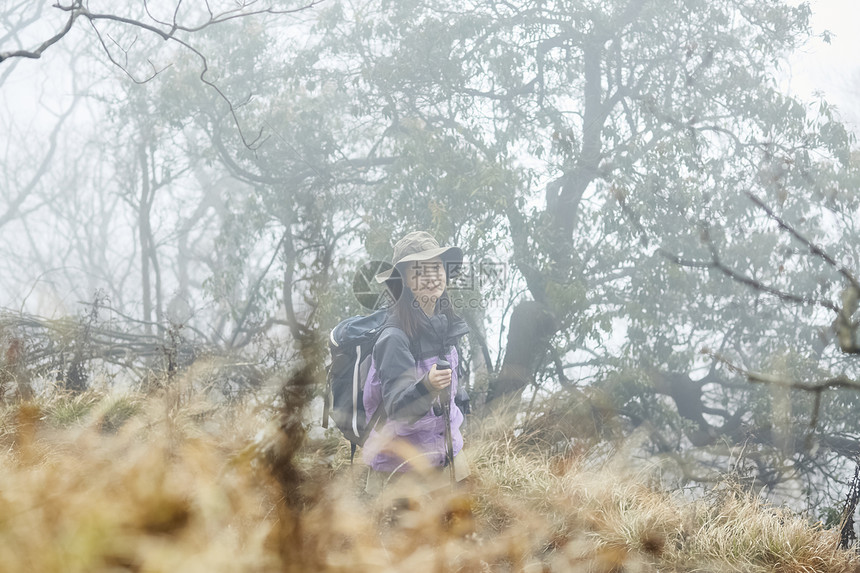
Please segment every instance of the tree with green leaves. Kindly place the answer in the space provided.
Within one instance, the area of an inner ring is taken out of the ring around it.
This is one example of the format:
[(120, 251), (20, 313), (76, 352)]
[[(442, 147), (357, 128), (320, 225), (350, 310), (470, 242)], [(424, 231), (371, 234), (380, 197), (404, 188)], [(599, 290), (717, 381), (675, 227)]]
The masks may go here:
[[(118, 131), (128, 155), (124, 196), (141, 222), (154, 195), (133, 185), (168, 181), (159, 196), (189, 204), (206, 222), (182, 212), (160, 231), (138, 233), (140, 269), (157, 259), (181, 292), (214, 300), (208, 338), (227, 348), (243, 348), (282, 336), (298, 348), (321, 347), (320, 331), (360, 309), (350, 295), (353, 272), (363, 261), (388, 257), (392, 240), (412, 229), (430, 229), (443, 244), (460, 244), (474, 262), (496, 259), (514, 270), (505, 290), (493, 291), (493, 309), (463, 309), (478, 334), (488, 321), (502, 321), (507, 339), (486, 393), (488, 407), (523, 395), (547, 406), (526, 422), (553, 420), (552, 443), (562, 447), (573, 435), (624, 436), (640, 429), (648, 438), (645, 450), (671, 459), (683, 480), (706, 481), (731, 467), (772, 488), (793, 480), (809, 489), (838, 480), (845, 462), (856, 455), (854, 323), (850, 288), (856, 272), (858, 162), (852, 140), (827, 102), (801, 102), (779, 89), (785, 58), (810, 38), (809, 7), (772, 0), (658, 0), (471, 2), (401, 0), (367, 3), (332, 1), (292, 18), (234, 18), (194, 30), (181, 11), (159, 21), (180, 38), (193, 32), (193, 51), (182, 44), (161, 61), (156, 78), (115, 103), (121, 128), (129, 114), (139, 120)], [(131, 45), (133, 33), (109, 48), (112, 61)], [(483, 362), (477, 346), (489, 343), (476, 335), (471, 344), (474, 365)], [(141, 137), (157, 113), (158, 137)], [(150, 309), (171, 306), (151, 293)], [(107, 17), (94, 25), (126, 25)]]
[[(826, 103), (807, 104), (780, 91), (784, 59), (810, 37), (809, 6), (772, 1), (621, 0), (609, 2), (535, 2), (335, 2), (321, 10), (289, 77), (321, 97), (330, 92), (350, 102), (339, 116), (361, 140), (338, 140), (354, 156), (377, 163), (363, 179), (374, 192), (368, 223), (372, 237), (396, 235), (399, 228), (430, 227), (444, 240), (459, 241), (479, 256), (501, 241), (527, 290), (510, 316), (504, 359), (487, 395), (491, 402), (543, 384), (543, 393), (556, 395), (560, 386), (582, 399), (578, 377), (587, 375), (592, 391), (601, 391), (627, 429), (648, 428), (652, 451), (675, 457), (688, 479), (709, 479), (706, 472), (688, 468), (692, 453), (718, 470), (741, 451), (759, 481), (773, 487), (793, 474), (813, 475), (835, 467), (824, 451), (853, 455), (836, 447), (835, 436), (859, 429), (840, 412), (854, 402), (854, 394), (828, 393), (831, 416), (817, 415), (813, 397), (750, 384), (741, 371), (790, 374), (799, 379), (823, 379), (840, 371), (854, 378), (854, 365), (835, 348), (830, 324), (846, 281), (779, 227), (765, 205), (850, 268), (856, 227), (851, 217), (858, 164), (849, 155), (853, 141)], [(830, 300), (831, 308), (806, 302)]]

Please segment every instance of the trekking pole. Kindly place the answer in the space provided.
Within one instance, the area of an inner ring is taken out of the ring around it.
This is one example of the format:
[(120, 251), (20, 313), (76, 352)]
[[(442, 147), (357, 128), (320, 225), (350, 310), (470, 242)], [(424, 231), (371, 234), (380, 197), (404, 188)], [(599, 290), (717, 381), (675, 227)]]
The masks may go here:
[[(451, 391), (450, 386), (441, 393), (439, 398), (444, 418), (444, 434), (446, 445), (446, 455), (449, 468), (452, 490), (454, 489), (456, 482), (454, 463), (453, 441), (452, 437), (450, 405), (451, 397)], [(450, 370), (451, 366), (446, 360), (440, 359), (436, 364), (436, 370)]]

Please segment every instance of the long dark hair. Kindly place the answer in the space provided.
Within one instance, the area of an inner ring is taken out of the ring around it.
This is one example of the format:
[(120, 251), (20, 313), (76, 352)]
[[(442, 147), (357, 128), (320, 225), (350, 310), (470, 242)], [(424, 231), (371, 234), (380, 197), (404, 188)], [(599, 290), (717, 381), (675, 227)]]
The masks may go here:
[[(417, 335), (419, 317), (418, 313), (422, 311), (412, 291), (401, 278), (400, 272), (396, 269), (387, 283), (388, 289), (394, 300), (393, 304), (389, 308), (394, 315), (400, 327), (410, 340), (410, 346), (414, 356), (417, 346)], [(456, 318), (452, 304), (446, 287), (437, 303), (441, 312), (447, 316), (449, 328), (453, 324)]]

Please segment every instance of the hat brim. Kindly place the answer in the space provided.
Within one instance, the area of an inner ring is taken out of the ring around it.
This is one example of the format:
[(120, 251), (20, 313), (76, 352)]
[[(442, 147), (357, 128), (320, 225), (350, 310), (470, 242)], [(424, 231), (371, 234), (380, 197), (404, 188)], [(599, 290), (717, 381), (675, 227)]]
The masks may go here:
[(443, 263), (459, 265), (463, 260), (463, 255), (462, 250), (458, 247), (440, 247), (408, 255), (397, 261), (393, 267), (376, 275), (375, 280), (379, 283), (383, 283), (391, 278), (397, 266), (408, 262), (429, 260), (438, 257), (442, 259)]

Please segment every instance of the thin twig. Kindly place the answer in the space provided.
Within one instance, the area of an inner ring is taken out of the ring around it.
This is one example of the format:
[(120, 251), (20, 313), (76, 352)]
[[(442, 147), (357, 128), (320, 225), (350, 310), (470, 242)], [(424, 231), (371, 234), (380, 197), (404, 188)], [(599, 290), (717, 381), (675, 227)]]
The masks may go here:
[(782, 228), (807, 247), (812, 254), (822, 259), (839, 272), (849, 282), (860, 291), (860, 283), (850, 272), (847, 268), (837, 262), (820, 247), (799, 233), (796, 229), (781, 218), (759, 198), (749, 190), (744, 192), (751, 200), (756, 205), (760, 208)]
[(677, 265), (691, 268), (714, 269), (719, 271), (737, 282), (747, 285), (754, 289), (774, 296), (785, 301), (805, 305), (818, 305), (838, 313), (840, 309), (831, 301), (808, 297), (785, 292), (769, 286), (759, 281), (737, 272), (721, 262), (714, 249), (712, 249), (712, 260), (706, 261), (684, 259), (662, 248), (658, 248), (657, 252), (661, 255)]

